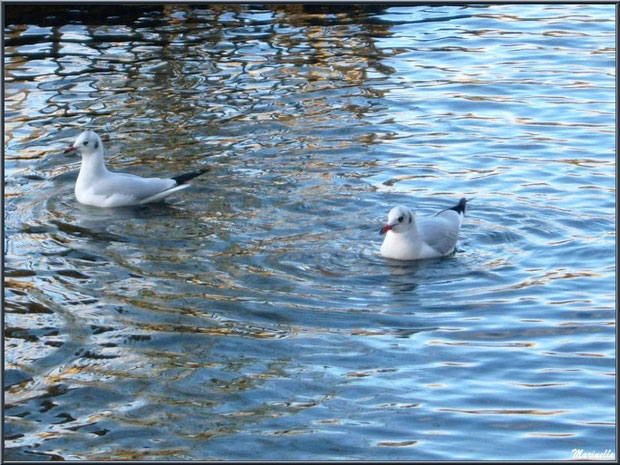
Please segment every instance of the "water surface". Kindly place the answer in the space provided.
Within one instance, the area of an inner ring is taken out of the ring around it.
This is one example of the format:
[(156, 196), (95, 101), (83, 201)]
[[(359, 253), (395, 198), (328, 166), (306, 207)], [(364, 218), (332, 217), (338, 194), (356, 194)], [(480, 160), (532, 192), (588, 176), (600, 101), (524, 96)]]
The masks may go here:
[[(98, 13), (78, 10), (7, 23), (5, 30), (5, 443), (7, 458), (124, 459), (413, 459), (572, 459), (574, 449), (615, 453), (615, 11), (613, 5), (392, 6), (342, 9), (246, 6), (192, 7), (176, 6)], [(86, 127), (102, 135), (110, 168), (138, 174), (168, 176), (208, 165), (211, 171), (165, 204), (104, 210), (78, 204), (72, 191), (80, 161), (61, 152)], [(437, 260), (402, 264), (379, 257), (379, 229), (392, 205), (406, 204), (423, 216), (455, 204), (460, 197), (473, 197), (455, 255)]]

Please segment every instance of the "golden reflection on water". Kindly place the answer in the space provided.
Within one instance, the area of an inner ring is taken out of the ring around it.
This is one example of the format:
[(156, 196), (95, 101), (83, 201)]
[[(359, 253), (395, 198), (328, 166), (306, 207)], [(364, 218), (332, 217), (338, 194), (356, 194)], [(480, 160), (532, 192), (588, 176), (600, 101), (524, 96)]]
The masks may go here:
[(468, 409), (470, 410), (463, 409), (441, 408), (437, 408), (438, 412), (439, 411), (478, 415), (524, 415), (547, 416), (561, 415), (570, 412), (567, 410), (546, 410), (524, 409)]

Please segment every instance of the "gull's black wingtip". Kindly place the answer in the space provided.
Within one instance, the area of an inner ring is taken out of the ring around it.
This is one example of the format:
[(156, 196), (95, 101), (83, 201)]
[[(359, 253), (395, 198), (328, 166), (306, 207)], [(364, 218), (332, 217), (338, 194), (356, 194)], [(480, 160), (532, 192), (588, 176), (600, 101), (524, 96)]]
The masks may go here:
[(175, 180), (177, 184), (178, 185), (183, 184), (192, 179), (203, 174), (209, 170), (209, 168), (205, 168), (199, 170), (179, 175), (180, 176), (172, 177), (171, 179)]
[(465, 198), (461, 198), (457, 205), (454, 206), (448, 209), (453, 210), (459, 213), (465, 214), (467, 199)]

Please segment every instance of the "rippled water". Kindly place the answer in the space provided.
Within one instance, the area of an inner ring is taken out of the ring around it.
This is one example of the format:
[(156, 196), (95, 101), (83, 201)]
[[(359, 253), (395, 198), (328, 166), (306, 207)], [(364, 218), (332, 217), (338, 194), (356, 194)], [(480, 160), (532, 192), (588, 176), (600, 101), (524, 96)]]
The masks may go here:
[[(36, 19), (11, 4), (5, 31), (5, 443), (7, 458), (126, 459), (572, 459), (574, 449), (615, 453), (615, 5), (386, 6), (345, 9), (295, 6), (143, 7), (105, 13), (61, 7)], [(85, 126), (102, 134), (111, 169), (167, 176), (205, 165), (212, 170), (166, 204), (120, 209), (100, 209), (77, 204), (72, 190), (80, 162), (60, 153)], [(422, 216), (452, 205), (461, 197), (473, 197), (455, 255), (444, 259), (406, 264), (380, 258), (378, 230), (392, 205), (408, 204)]]

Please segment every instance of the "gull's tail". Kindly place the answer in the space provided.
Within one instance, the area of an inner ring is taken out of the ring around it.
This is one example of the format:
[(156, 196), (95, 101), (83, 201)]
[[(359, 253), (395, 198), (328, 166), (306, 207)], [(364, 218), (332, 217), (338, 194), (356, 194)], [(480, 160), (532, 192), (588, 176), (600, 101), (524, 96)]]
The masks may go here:
[(453, 210), (460, 214), (465, 214), (467, 199), (465, 198), (461, 198), (457, 205), (454, 206), (449, 208), (449, 210)]
[(176, 185), (170, 188), (153, 195), (139, 202), (140, 204), (144, 204), (149, 203), (158, 202), (164, 199), (173, 193), (184, 189), (190, 187), (186, 182), (204, 173), (210, 169), (205, 168), (197, 171), (187, 173), (174, 177), (170, 178), (176, 182)]
[(170, 179), (176, 180), (177, 186), (183, 184), (192, 179), (196, 177), (201, 175), (209, 170), (209, 168), (205, 168), (199, 170), (179, 175)]

